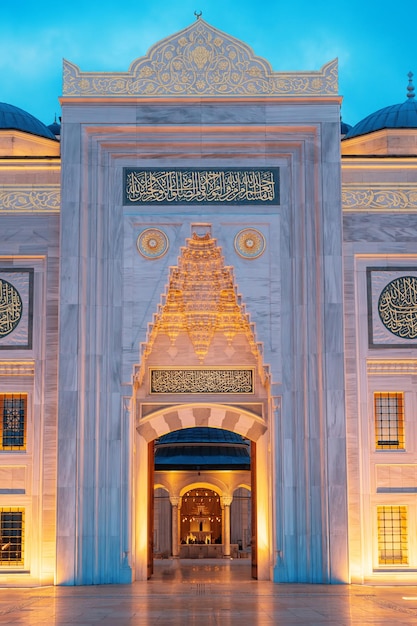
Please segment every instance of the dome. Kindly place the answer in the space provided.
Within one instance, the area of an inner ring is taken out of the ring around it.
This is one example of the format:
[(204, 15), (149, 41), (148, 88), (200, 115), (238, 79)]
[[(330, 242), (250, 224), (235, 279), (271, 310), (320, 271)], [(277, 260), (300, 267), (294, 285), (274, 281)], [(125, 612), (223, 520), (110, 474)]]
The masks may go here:
[(340, 125), (341, 135), (343, 136), (347, 134), (352, 128), (352, 126), (346, 123), (341, 120)]
[(55, 135), (39, 120), (22, 109), (6, 103), (0, 103), (0, 130), (15, 130), (50, 139), (56, 139)]
[(61, 133), (61, 127), (60, 123), (57, 122), (56, 117), (54, 121), (54, 122), (46, 127), (52, 132), (55, 137), (59, 137)]
[(384, 129), (398, 129), (417, 128), (417, 101), (415, 100), (414, 87), (412, 83), (413, 74), (409, 72), (409, 84), (407, 88), (407, 98), (405, 102), (385, 107), (368, 116), (350, 129), (346, 134), (345, 139), (367, 134)]

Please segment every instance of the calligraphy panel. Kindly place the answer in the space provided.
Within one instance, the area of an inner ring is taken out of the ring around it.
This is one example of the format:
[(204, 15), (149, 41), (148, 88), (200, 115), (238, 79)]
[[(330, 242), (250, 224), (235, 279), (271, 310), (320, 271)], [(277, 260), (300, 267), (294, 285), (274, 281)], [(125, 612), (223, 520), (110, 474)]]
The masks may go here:
[(160, 204), (160, 205), (181, 204), (197, 205), (204, 204), (274, 204), (279, 205), (279, 168), (242, 169), (234, 168), (202, 169), (196, 168), (178, 168), (171, 170), (160, 168), (150, 168), (138, 169), (124, 168), (124, 181), (123, 186), (124, 192), (123, 203), (127, 205)]
[(15, 349), (30, 349), (32, 346), (32, 322), (33, 314), (32, 310), (33, 282), (33, 269), (0, 268), (0, 349), (10, 350)]
[(369, 337), (369, 347), (417, 347), (417, 267), (367, 268), (368, 315)]
[(150, 392), (159, 394), (170, 393), (204, 393), (249, 394), (254, 392), (254, 373), (253, 369), (216, 369), (185, 368), (181, 369), (150, 369)]

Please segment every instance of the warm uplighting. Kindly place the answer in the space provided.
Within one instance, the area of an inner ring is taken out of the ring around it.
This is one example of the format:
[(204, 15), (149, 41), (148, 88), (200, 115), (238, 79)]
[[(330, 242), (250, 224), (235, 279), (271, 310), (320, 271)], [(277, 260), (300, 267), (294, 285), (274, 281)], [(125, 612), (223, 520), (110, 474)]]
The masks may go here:
[(185, 544), (210, 544), (221, 539), (221, 522), (222, 520), (219, 499), (213, 496), (217, 495), (214, 491), (196, 489), (187, 492), (188, 498), (183, 498), (181, 509), (181, 520), (180, 543)]
[(181, 332), (187, 332), (195, 352), (201, 363), (207, 354), (215, 332), (219, 331), (223, 333), (229, 346), (237, 333), (245, 333), (254, 355), (259, 357), (259, 348), (254, 336), (254, 329), (238, 295), (231, 267), (225, 266), (222, 252), (215, 239), (211, 237), (209, 224), (207, 229), (204, 234), (193, 232), (192, 237), (187, 240), (187, 245), (183, 248), (176, 267), (171, 269), (168, 290), (164, 296), (150, 331), (144, 353), (144, 357), (149, 356), (158, 332), (168, 335), (173, 345)]

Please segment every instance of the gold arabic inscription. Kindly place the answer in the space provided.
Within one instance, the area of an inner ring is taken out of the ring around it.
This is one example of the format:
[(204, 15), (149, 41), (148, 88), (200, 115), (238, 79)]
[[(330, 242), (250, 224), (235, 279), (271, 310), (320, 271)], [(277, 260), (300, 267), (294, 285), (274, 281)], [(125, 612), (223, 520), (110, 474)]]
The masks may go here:
[(384, 325), (390, 332), (399, 337), (406, 339), (417, 339), (417, 277), (413, 276), (402, 276), (391, 281), (382, 291), (378, 303), (378, 312), (381, 320)]
[(17, 290), (8, 282), (0, 278), (0, 338), (7, 336), (17, 327), (22, 315), (22, 300)]
[(151, 393), (253, 393), (254, 389), (253, 382), (253, 369), (179, 369), (175, 370), (167, 369), (152, 369), (150, 373), (151, 375)]
[(177, 202), (194, 203), (266, 203), (277, 201), (278, 169), (269, 170), (199, 170), (191, 169), (161, 170), (157, 169), (147, 170), (125, 170), (125, 200), (126, 204), (143, 203), (173, 203)]

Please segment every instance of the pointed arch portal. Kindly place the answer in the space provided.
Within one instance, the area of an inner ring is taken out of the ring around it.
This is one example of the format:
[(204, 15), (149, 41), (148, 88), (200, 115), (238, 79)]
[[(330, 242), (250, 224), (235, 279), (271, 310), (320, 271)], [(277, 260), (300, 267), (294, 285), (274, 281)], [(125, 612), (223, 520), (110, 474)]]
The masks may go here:
[(252, 452), (251, 456), (253, 512), (252, 521), (253, 545), (252, 558), (252, 575), (259, 580), (271, 580), (271, 530), (270, 465), (268, 439), (268, 430), (263, 420), (250, 412), (239, 407), (207, 403), (187, 403), (156, 411), (139, 422), (136, 429), (136, 454), (137, 460), (136, 473), (135, 542), (136, 580), (145, 580), (151, 576), (153, 495), (154, 482), (153, 473), (153, 441), (158, 437), (178, 429), (202, 426), (231, 430), (251, 440)]
[[(69, 62), (64, 62), (63, 125), (67, 123), (62, 150), (59, 331), (56, 584), (95, 584), (146, 580), (151, 538), (153, 441), (171, 431), (200, 426), (228, 429), (252, 440), (254, 479), (258, 579), (280, 582), (345, 582), (349, 580), (344, 343), (342, 216), (340, 205), (340, 98), (337, 94), (337, 61), (330, 62), (318, 72), (276, 73), (245, 44), (200, 20), (156, 45), (123, 73), (84, 72)], [(175, 67), (188, 68), (189, 81)]]

